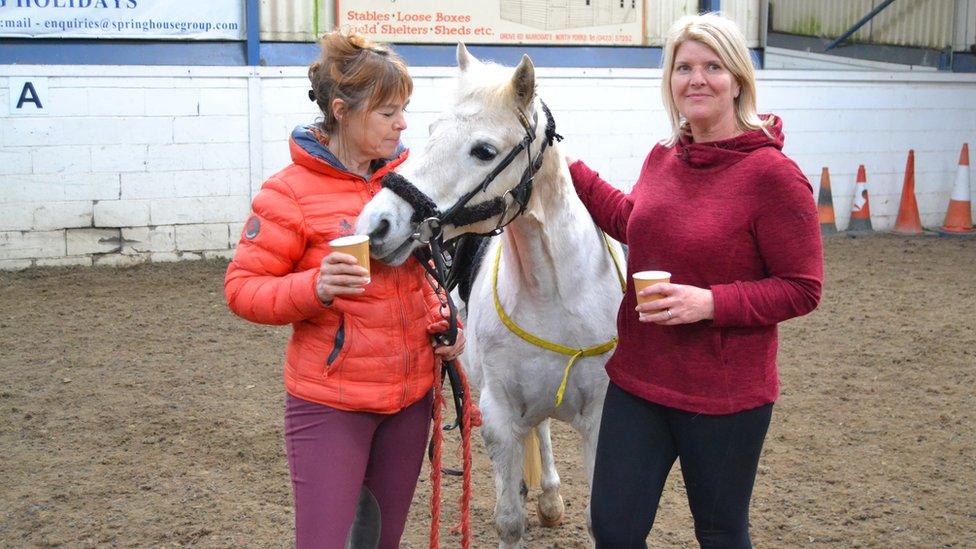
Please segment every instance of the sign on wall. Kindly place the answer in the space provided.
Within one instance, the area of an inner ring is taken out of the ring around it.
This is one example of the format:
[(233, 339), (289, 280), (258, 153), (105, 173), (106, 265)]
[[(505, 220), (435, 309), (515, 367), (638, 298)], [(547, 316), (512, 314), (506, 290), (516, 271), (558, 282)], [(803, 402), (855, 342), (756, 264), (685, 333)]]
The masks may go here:
[(429, 43), (562, 44), (607, 45), (640, 45), (642, 41), (643, 13), (643, 0), (487, 0), (481, 1), (455, 0), (337, 0), (337, 24), (344, 28), (352, 28), (378, 41), (408, 43)]
[(242, 40), (245, 36), (244, 0), (212, 0), (197, 2), (162, 0), (0, 0), (0, 37), (51, 38), (228, 40)]
[(49, 111), (48, 106), (49, 94), (48, 79), (44, 77), (31, 77), (27, 78), (17, 77), (9, 77), (9, 115), (46, 115)]

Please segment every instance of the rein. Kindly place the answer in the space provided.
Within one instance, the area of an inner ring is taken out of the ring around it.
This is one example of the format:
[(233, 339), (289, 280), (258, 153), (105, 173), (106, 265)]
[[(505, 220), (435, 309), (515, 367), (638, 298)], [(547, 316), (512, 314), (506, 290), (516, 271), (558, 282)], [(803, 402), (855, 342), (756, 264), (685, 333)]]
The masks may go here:
[[(618, 338), (615, 336), (605, 343), (588, 347), (571, 347), (547, 340), (532, 334), (517, 324), (505, 311), (499, 297), (497, 284), (502, 248), (501, 243), (497, 249), (493, 264), (492, 277), (492, 290), (495, 309), (502, 323), (513, 333), (525, 341), (538, 347), (571, 357), (564, 370), (563, 376), (555, 397), (555, 405), (560, 407), (568, 382), (568, 377), (572, 368), (579, 358), (600, 355), (610, 351), (616, 347)], [(606, 234), (601, 232), (617, 274), (621, 286), (622, 292), (626, 293), (626, 284), (619, 264), (619, 260)]]

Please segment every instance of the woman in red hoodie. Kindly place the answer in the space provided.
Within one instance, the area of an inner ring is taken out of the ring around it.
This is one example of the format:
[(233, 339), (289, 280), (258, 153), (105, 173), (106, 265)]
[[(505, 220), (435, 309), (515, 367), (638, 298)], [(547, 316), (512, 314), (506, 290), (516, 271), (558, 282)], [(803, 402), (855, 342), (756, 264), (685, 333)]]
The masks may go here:
[(289, 142), (293, 164), (269, 178), (253, 201), (251, 213), (224, 281), (228, 307), (247, 320), (265, 324), (292, 324), (293, 332), (286, 351), (284, 374), (286, 391), (285, 440), (294, 493), (297, 548), (345, 548), (348, 542), (354, 547), (397, 548), (419, 474), (430, 421), (436, 357), (452, 359), (463, 349), (463, 333), (454, 346), (433, 348), (429, 334), (442, 328), (439, 303), (420, 264), (414, 258), (395, 268), (374, 262), (368, 272), (352, 256), (330, 250), (329, 241), (352, 234), (357, 215), (380, 187), (380, 179), (408, 156), (399, 141), (406, 124), (404, 111), (413, 87), (404, 62), (388, 49), (370, 43), (359, 35), (334, 32), (323, 37), (321, 57), (309, 67), (310, 95), (324, 115), (319, 123), (296, 127)]
[(734, 23), (716, 14), (685, 17), (672, 26), (665, 46), (662, 95), (672, 123), (673, 136), (651, 150), (629, 195), (610, 186), (579, 160), (570, 164), (576, 191), (602, 230), (629, 246), (628, 271), (661, 270), (671, 272), (671, 283), (658, 283), (642, 290), (643, 295), (662, 294), (664, 298), (637, 306), (633, 288), (624, 297), (618, 316), (619, 345), (606, 367), (611, 381), (604, 405), (593, 483), (592, 520), (597, 547), (644, 547), (668, 473), (676, 459), (680, 461), (698, 541), (702, 547), (749, 547), (748, 510), (761, 450), (779, 388), (776, 360), (778, 322), (811, 312), (819, 303), (823, 274), (822, 244), (811, 186), (797, 165), (783, 154), (782, 122), (778, 117), (757, 115), (755, 75), (744, 39)]

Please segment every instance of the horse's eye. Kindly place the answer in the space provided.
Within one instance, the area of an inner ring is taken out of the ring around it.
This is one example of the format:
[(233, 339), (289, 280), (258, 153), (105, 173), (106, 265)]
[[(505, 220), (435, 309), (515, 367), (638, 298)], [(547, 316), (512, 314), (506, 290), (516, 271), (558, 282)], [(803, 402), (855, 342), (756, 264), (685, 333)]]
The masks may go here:
[(470, 154), (476, 158), (483, 161), (489, 161), (496, 157), (498, 153), (496, 149), (492, 145), (485, 143), (478, 143), (471, 149)]

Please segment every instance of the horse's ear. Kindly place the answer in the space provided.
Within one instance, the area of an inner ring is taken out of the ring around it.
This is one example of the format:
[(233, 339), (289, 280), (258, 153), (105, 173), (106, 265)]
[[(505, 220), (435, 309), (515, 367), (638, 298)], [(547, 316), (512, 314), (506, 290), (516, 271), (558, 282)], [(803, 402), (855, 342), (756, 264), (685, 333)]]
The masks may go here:
[(516, 100), (522, 108), (527, 108), (535, 97), (536, 85), (535, 79), (534, 66), (528, 55), (523, 54), (522, 60), (515, 70), (512, 81), (512, 86)]
[(459, 42), (457, 48), (457, 61), (459, 69), (464, 72), (471, 66), (480, 62), (479, 60), (470, 54), (465, 46), (462, 42)]

